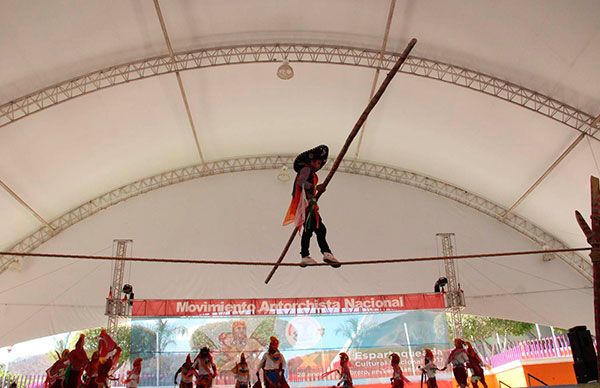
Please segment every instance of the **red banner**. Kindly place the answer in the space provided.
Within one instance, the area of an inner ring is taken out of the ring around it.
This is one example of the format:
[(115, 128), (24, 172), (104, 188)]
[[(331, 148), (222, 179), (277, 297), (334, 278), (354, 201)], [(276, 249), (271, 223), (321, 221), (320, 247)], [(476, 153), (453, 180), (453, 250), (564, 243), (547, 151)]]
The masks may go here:
[(441, 309), (446, 308), (444, 294), (440, 293), (426, 294), (406, 294), (384, 295), (305, 298), (297, 298), (241, 299), (231, 299), (211, 300), (205, 299), (183, 300), (134, 300), (132, 312), (133, 317), (169, 317), (192, 316), (233, 316), (256, 315), (293, 315), (316, 314), (357, 313), (428, 309)]

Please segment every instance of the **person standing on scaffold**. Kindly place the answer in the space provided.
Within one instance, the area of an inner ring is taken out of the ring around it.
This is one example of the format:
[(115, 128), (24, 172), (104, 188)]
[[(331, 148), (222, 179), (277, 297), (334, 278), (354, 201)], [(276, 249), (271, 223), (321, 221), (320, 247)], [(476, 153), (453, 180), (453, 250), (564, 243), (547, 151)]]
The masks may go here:
[(318, 180), (317, 171), (321, 169), (328, 159), (328, 146), (320, 145), (297, 156), (294, 162), (294, 169), (297, 173), (294, 183), (291, 203), (284, 219), (283, 225), (294, 223), (298, 229), (302, 228), (301, 243), (301, 267), (317, 263), (310, 255), (309, 249), (312, 233), (316, 234), (319, 247), (323, 255), (323, 261), (338, 269), (340, 264), (333, 254), (326, 240), (326, 234), (327, 230), (323, 222), (316, 199), (317, 193), (325, 191), (325, 186), (317, 184)]

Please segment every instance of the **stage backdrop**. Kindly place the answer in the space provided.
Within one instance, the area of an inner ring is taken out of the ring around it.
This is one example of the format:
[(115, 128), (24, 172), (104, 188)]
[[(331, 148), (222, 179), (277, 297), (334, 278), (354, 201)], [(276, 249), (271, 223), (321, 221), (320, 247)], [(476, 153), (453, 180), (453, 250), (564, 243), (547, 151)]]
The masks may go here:
[(423, 364), (423, 348), (432, 348), (441, 367), (449, 346), (443, 294), (413, 294), (409, 295), (365, 296), (338, 298), (303, 298), (280, 300), (235, 300), (137, 301), (134, 307), (134, 317), (132, 321), (131, 349), (132, 357), (140, 356), (145, 359), (143, 385), (172, 385), (175, 372), (189, 352), (194, 357), (202, 346), (208, 346), (213, 352), (220, 375), (215, 382), (217, 385), (234, 383), (230, 371), (243, 351), (253, 372), (269, 341), (269, 337), (275, 335), (280, 339), (280, 349), (288, 362), (287, 379), (295, 386), (335, 386), (336, 373), (322, 379), (321, 374), (339, 366), (338, 354), (343, 351), (349, 353), (355, 385), (389, 384), (391, 373), (389, 355), (393, 352), (400, 354), (402, 370), (413, 381), (419, 384), (421, 376), (418, 366)]

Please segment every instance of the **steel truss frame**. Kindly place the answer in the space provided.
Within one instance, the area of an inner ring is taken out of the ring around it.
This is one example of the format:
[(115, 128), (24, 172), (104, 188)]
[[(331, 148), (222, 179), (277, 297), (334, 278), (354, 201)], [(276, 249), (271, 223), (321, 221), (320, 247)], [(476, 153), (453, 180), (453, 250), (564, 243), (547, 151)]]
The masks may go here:
[[(131, 198), (160, 188), (194, 179), (215, 175), (228, 173), (259, 170), (276, 170), (284, 166), (292, 166), (295, 155), (267, 155), (263, 156), (243, 157), (219, 160), (173, 170), (142, 179), (113, 190), (91, 200), (53, 220), (49, 226), (44, 226), (17, 243), (9, 250), (17, 252), (30, 252), (59, 233), (102, 210)], [(536, 243), (545, 249), (563, 249), (569, 247), (546, 231), (524, 218), (512, 213), (506, 213), (507, 209), (482, 197), (455, 186), (430, 177), (398, 168), (365, 161), (343, 160), (338, 170), (345, 173), (377, 178), (407, 185), (459, 202), (491, 217), (509, 226)], [(556, 254), (591, 283), (592, 277), (592, 265), (585, 257), (573, 252)], [(19, 261), (15, 256), (0, 256), (0, 273), (7, 269), (13, 261)], [(331, 165), (329, 162), (324, 168)]]
[[(390, 70), (397, 59), (399, 53), (385, 52), (382, 56), (380, 51), (375, 49), (324, 44), (298, 43), (270, 43), (204, 48), (174, 54), (175, 61), (168, 55), (143, 59), (98, 70), (45, 88), (28, 95), (17, 98), (0, 106), (0, 128), (35, 113), (71, 99), (118, 85), (155, 76), (188, 70), (228, 65), (256, 63), (269, 63), (287, 58), (290, 62), (331, 64), (364, 67), (385, 70)], [(502, 79), (462, 67), (430, 59), (410, 56), (400, 70), (400, 72), (457, 85), (507, 101), (555, 120), (599, 140), (592, 132), (593, 116), (550, 97)]]
[[(123, 280), (125, 273), (125, 267), (126, 261), (115, 259), (112, 267), (112, 280), (110, 288), (110, 294), (106, 300), (105, 315), (108, 317), (107, 322), (107, 330), (109, 334), (116, 335), (119, 323), (119, 317), (130, 315), (128, 311), (129, 304), (128, 300), (123, 301), (121, 296), (123, 285)], [(117, 258), (124, 258), (130, 256), (131, 250), (132, 240), (117, 239), (112, 242), (115, 248), (114, 256)]]
[(445, 274), (447, 279), (447, 291), (445, 295), (447, 305), (447, 309), (450, 313), (453, 333), (453, 338), (463, 338), (462, 314), (462, 310), (465, 306), (464, 294), (460, 287), (460, 285), (454, 259), (448, 258), (455, 255), (455, 251), (454, 247), (456, 246), (454, 233), (439, 233), (436, 235), (438, 242), (438, 248), (441, 248), (441, 252), (444, 257)]

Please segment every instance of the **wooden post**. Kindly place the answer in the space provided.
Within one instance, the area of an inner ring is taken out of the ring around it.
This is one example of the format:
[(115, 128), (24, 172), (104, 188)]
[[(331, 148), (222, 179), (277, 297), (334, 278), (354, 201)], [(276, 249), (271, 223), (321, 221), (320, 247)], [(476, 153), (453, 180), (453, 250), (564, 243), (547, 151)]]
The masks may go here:
[[(398, 73), (399, 69), (406, 59), (410, 52), (417, 42), (417, 40), (413, 38), (402, 53), (396, 63), (383, 81), (378, 90), (372, 98), (352, 129), (345, 142), (322, 185), (326, 188), (339, 166), (352, 142), (360, 130), (370, 113), (381, 97), (394, 76)], [(297, 234), (298, 228), (294, 228), (291, 235), (286, 244), (281, 254), (265, 281), (267, 285), (285, 256)], [(316, 198), (319, 199), (323, 192), (318, 192)]]
[(592, 247), (591, 251), (589, 255), (592, 261), (593, 279), (593, 293), (595, 334), (596, 340), (596, 351), (598, 376), (600, 376), (600, 284), (600, 180), (596, 177), (590, 176), (591, 196), (591, 229), (580, 212), (576, 211), (576, 218), (580, 227), (586, 236), (587, 241)]
[(591, 184), (591, 216), (593, 236), (591, 244), (592, 248), (590, 255), (592, 261), (593, 277), (594, 311), (595, 333), (598, 376), (600, 376), (600, 318), (600, 182), (598, 178), (592, 176), (590, 180)]

